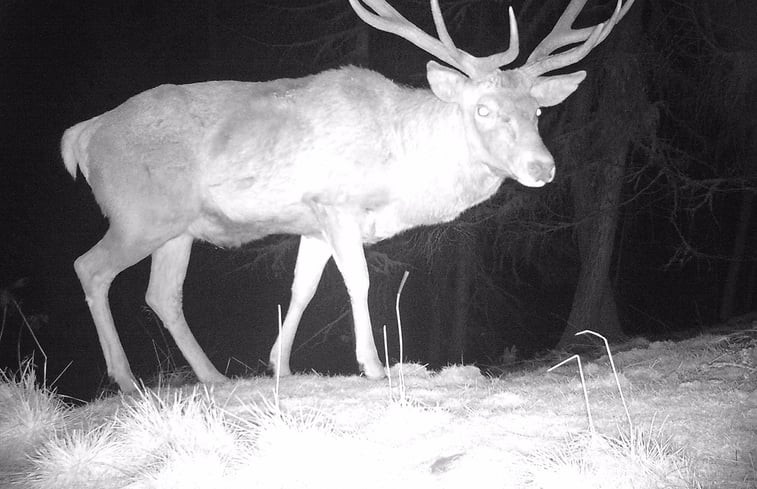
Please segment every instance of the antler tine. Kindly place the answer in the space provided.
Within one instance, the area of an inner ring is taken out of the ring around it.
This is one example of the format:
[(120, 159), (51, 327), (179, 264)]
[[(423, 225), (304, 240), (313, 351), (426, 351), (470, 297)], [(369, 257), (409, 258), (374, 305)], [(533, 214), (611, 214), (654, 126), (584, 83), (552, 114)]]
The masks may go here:
[[(528, 58), (527, 63), (536, 60), (544, 58), (557, 49), (562, 46), (572, 43), (580, 42), (588, 38), (588, 33), (585, 37), (575, 36), (580, 32), (576, 30), (570, 28), (585, 5), (587, 0), (573, 0), (564, 11), (550, 32), (537, 46)], [(581, 29), (581, 31), (594, 29), (592, 28)], [(570, 35), (571, 39), (567, 39)]]
[(349, 0), (353, 9), (362, 20), (376, 29), (395, 34), (409, 41), (425, 51), (459, 70), (472, 78), (481, 78), (487, 76), (500, 67), (513, 61), (518, 56), (518, 37), (516, 20), (512, 9), (510, 9), (510, 45), (507, 51), (482, 58), (475, 57), (456, 47), (446, 27), (438, 0), (430, 0), (432, 13), (439, 39), (434, 38), (410, 22), (395, 9), (384, 0), (361, 0), (375, 12), (368, 11), (362, 4), (360, 0)]
[(434, 21), (438, 36), (442, 43), (449, 48), (457, 50), (457, 49), (446, 27), (438, 0), (430, 0), (433, 19)]
[(510, 42), (506, 51), (481, 58), (472, 56), (456, 47), (446, 27), (438, 0), (430, 0), (432, 13), (439, 38), (444, 45), (458, 53), (460, 62), (466, 66), (470, 66), (477, 73), (484, 75), (489, 74), (502, 66), (509, 64), (517, 58), (519, 51), (519, 43), (517, 25), (513, 9), (509, 7)]
[(622, 5), (622, 9), (620, 4), (623, 0), (619, 0), (619, 2), (610, 20), (616, 17), (612, 23), (611, 29), (603, 30), (603, 33), (598, 40), (597, 44), (601, 43), (609, 34), (612, 28), (616, 24), (623, 18), (628, 11), (635, 0), (628, 0), (626, 4)]
[[(612, 16), (605, 22), (592, 27), (577, 29), (572, 29), (571, 26), (586, 3), (586, 0), (572, 0), (551, 31), (533, 51), (522, 69), (533, 76), (537, 76), (575, 63), (581, 60), (595, 47), (607, 37), (615, 25), (625, 14), (635, 0), (628, 0), (624, 6), (622, 0), (618, 0)], [(583, 43), (578, 46), (558, 54), (552, 54), (556, 49), (576, 43)]]
[(395, 34), (409, 41), (430, 54), (458, 69), (473, 78), (477, 73), (471, 67), (466, 65), (460, 58), (460, 52), (456, 47), (454, 51), (439, 40), (432, 37), (410, 22), (395, 9), (383, 0), (364, 0), (377, 14), (369, 12), (358, 0), (349, 0), (353, 9), (364, 22), (379, 30)]
[(481, 70), (488, 71), (492, 71), (513, 62), (517, 57), (519, 53), (519, 36), (516, 18), (511, 6), (508, 10), (509, 18), (509, 23), (510, 37), (508, 49), (505, 51), (488, 56), (484, 58), (478, 58), (477, 62), (482, 66)]

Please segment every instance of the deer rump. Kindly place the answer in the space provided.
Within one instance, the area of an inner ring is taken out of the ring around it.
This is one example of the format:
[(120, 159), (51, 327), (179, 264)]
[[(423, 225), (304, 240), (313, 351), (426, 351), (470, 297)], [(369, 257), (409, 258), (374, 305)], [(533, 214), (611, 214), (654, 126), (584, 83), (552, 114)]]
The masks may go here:
[[(303, 78), (258, 82), (225, 81), (159, 86), (135, 96), (109, 112), (73, 126), (64, 133), (61, 149), (65, 167), (74, 178), (80, 169), (110, 225), (100, 242), (74, 261), (96, 327), (109, 374), (125, 392), (137, 387), (113, 321), (108, 302), (108, 288), (117, 274), (146, 257), (152, 257), (146, 301), (158, 315), (201, 382), (209, 383), (227, 380), (211, 363), (189, 330), (182, 309), (182, 288), (193, 240), (199, 239), (230, 248), (274, 233), (301, 235), (289, 307), (269, 360), (276, 375), (290, 375), (289, 358), (300, 317), (315, 292), (326, 261), (333, 258), (344, 279), (352, 304), (357, 361), (368, 378), (382, 378), (385, 371), (376, 351), (367, 303), (369, 281), (363, 247), (412, 227), (449, 221), (466, 209), (492, 196), (507, 177), (531, 187), (541, 187), (555, 178), (554, 160), (538, 134), (539, 108), (559, 104), (577, 88), (585, 72), (544, 77), (545, 73), (577, 62), (605, 37), (633, 2), (618, 3), (609, 22), (589, 28), (570, 29), (586, 0), (573, 0), (555, 26), (522, 67), (503, 71), (498, 67), (516, 58), (518, 45), (514, 13), (510, 10), (511, 41), (507, 51), (485, 58), (474, 58), (455, 47), (446, 31), (437, 0), (430, 0), (440, 41), (420, 31), (383, 0), (365, 0), (378, 16), (353, 0), (349, 4), (363, 20), (377, 29), (398, 34), (456, 68), (449, 68), (432, 61), (426, 66), (430, 90), (402, 87), (372, 71), (348, 66)], [(576, 47), (554, 54), (560, 47), (577, 43)]]

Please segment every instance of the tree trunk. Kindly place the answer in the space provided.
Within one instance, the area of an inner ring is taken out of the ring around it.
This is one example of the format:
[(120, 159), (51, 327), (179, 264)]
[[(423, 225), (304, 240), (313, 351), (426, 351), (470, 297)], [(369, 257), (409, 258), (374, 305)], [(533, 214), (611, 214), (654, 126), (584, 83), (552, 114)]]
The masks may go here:
[(740, 290), (738, 286), (741, 269), (745, 254), (747, 241), (748, 241), (755, 196), (753, 190), (746, 190), (743, 194), (734, 243), (726, 279), (724, 286), (720, 312), (720, 320), (725, 321), (732, 317), (737, 311), (738, 291)]
[(370, 37), (370, 27), (366, 24), (360, 22), (356, 31), (355, 47), (347, 61), (352, 64), (355, 64), (359, 66), (369, 66), (371, 60)]
[(457, 247), (457, 258), (454, 272), (453, 293), (454, 300), (452, 306), (450, 342), (448, 346), (447, 357), (448, 362), (463, 363), (466, 344), (466, 338), (468, 323), (468, 316), (474, 271), (473, 249), (469, 246), (467, 240), (463, 239)]
[(602, 47), (612, 54), (584, 82), (573, 98), (571, 113), (572, 125), (586, 128), (569, 142), (572, 149), (568, 154), (579, 155), (594, 162), (575, 169), (571, 184), (580, 266), (579, 276), (567, 325), (557, 346), (562, 347), (587, 343), (587, 339), (575, 336), (576, 332), (587, 329), (603, 334), (609, 340), (623, 339), (610, 272), (613, 258), (625, 172), (631, 141), (645, 133), (644, 111), (651, 105), (646, 100), (640, 68), (634, 56), (627, 56), (627, 49), (633, 49), (642, 37), (642, 6), (638, 3), (623, 20), (623, 26), (613, 32), (613, 39), (607, 41)]
[[(755, 202), (755, 192), (752, 188), (743, 191), (735, 238), (732, 253), (724, 286), (719, 317), (721, 321), (726, 321), (737, 313), (738, 301), (739, 286), (739, 279), (747, 250), (747, 246), (750, 236), (750, 231)], [(757, 176), (757, 117), (751, 113), (751, 119), (744, 123), (745, 128), (744, 135), (744, 157), (747, 161), (744, 172), (745, 180), (749, 182), (754, 181)], [(752, 296), (748, 297), (742, 297), (743, 302), (742, 307), (752, 308)], [(752, 288), (745, 289), (751, 294)], [(757, 81), (752, 83), (757, 85)]]
[(567, 326), (563, 333), (558, 346), (565, 347), (583, 342), (575, 337), (576, 332), (586, 329), (590, 329), (604, 335), (609, 339), (616, 339), (622, 336), (610, 276), (610, 269), (614, 247), (619, 205), (626, 160), (625, 152), (615, 156), (604, 169), (604, 175), (597, 179), (597, 188), (593, 189), (592, 181), (586, 176), (577, 175), (573, 178), (572, 187), (577, 218), (580, 223), (577, 228), (577, 238), (580, 261), (580, 273)]
[(443, 293), (443, 287), (441, 294), (438, 274), (434, 273), (433, 268), (427, 277), (427, 283), (429, 287), (432, 308), (426, 324), (426, 336), (427, 340), (426, 347), (426, 360), (433, 366), (438, 366), (442, 364), (442, 347), (443, 323), (442, 319), (443, 315), (442, 309), (445, 305), (442, 299)]

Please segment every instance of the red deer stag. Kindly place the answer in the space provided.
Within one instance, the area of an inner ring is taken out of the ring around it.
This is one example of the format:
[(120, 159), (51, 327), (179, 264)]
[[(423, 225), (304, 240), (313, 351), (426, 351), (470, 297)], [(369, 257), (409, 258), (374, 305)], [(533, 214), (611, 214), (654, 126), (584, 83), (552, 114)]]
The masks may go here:
[(431, 61), (426, 65), (430, 90), (401, 87), (376, 72), (349, 66), (302, 78), (257, 82), (218, 81), (185, 85), (163, 85), (138, 94), (113, 110), (69, 128), (62, 137), (62, 156), (67, 170), (74, 178), (79, 167), (110, 225), (102, 239), (74, 263), (92, 315), (109, 373), (124, 392), (135, 388), (135, 381), (115, 327), (108, 301), (109, 286), (117, 274), (151, 254), (152, 262), (146, 301), (155, 311), (201, 382), (209, 383), (227, 380), (206, 356), (188, 328), (182, 309), (182, 289), (193, 240), (198, 239), (229, 248), (275, 233), (301, 235), (288, 309), (281, 333), (270, 353), (273, 372), (287, 376), (292, 344), (301, 316), (316, 290), (326, 262), (333, 257), (348, 289), (353, 313), (357, 360), (366, 376), (375, 380), (386, 375), (375, 348), (367, 302), (369, 280), (363, 247), (414, 227), (448, 221), (493, 195), (507, 177), (530, 187), (541, 187), (555, 178), (554, 159), (540, 138), (536, 124), (541, 108), (561, 103), (585, 78), (585, 71), (551, 76), (545, 74), (578, 62), (608, 35), (633, 2), (619, 0), (608, 22), (577, 30), (571, 27), (587, 0), (572, 0), (552, 30), (520, 68), (500, 70), (518, 56), (518, 36), (514, 13), (509, 11), (510, 39), (507, 51), (478, 59), (456, 47), (445, 26), (438, 0), (430, 1), (438, 39), (419, 29), (383, 0), (362, 0), (373, 12), (356, 0), (348, 0), (359, 17), (374, 28), (399, 35), (453, 68)]

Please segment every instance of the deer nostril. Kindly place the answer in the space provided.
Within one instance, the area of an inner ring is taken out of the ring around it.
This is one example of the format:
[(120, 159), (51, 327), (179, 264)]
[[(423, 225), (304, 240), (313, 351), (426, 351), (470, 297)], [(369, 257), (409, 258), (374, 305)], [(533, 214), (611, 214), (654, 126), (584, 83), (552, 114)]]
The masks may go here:
[(548, 183), (552, 181), (554, 177), (555, 173), (555, 168), (553, 163), (549, 162), (532, 161), (528, 166), (528, 172), (535, 180)]

